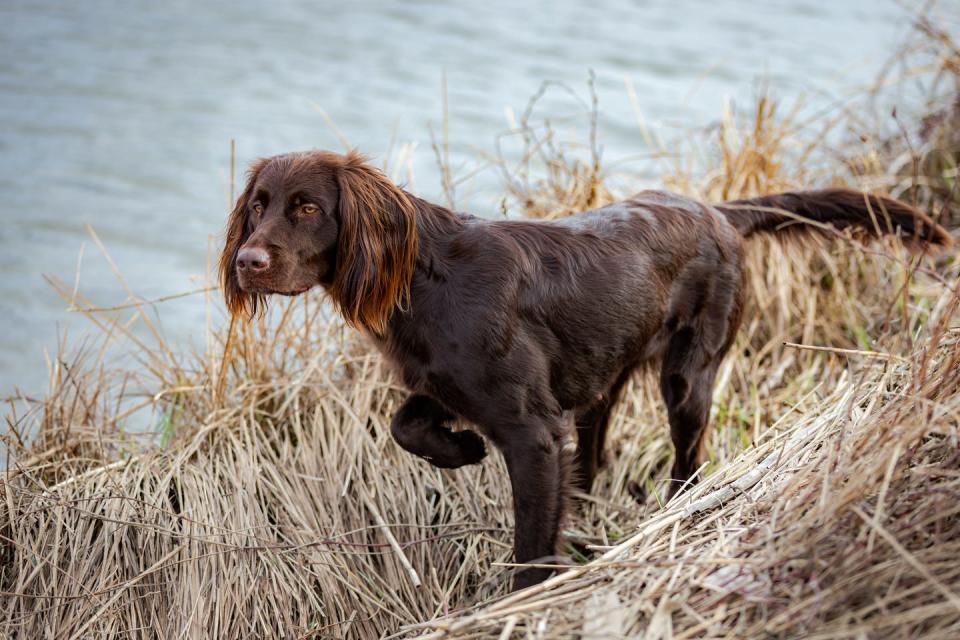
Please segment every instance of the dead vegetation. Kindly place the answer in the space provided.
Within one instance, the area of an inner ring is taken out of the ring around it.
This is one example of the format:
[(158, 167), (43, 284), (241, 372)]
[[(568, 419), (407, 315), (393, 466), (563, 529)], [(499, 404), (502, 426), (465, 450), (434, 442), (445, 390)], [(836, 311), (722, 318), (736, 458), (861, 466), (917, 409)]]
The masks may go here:
[[(50, 389), (46, 398), (11, 400), (7, 417), (10, 456), (0, 511), (0, 628), (7, 637), (373, 637), (392, 634), (440, 637), (898, 637), (957, 637), (960, 628), (960, 267), (954, 256), (907, 255), (895, 242), (865, 246), (840, 241), (783, 247), (757, 241), (750, 254), (751, 305), (735, 348), (720, 372), (704, 482), (668, 506), (658, 504), (671, 452), (656, 384), (641, 377), (632, 382), (616, 412), (608, 448), (610, 464), (574, 509), (564, 537), (590, 552), (575, 568), (523, 593), (506, 595), (511, 534), (509, 486), (500, 456), (455, 472), (437, 470), (398, 449), (389, 436), (389, 418), (403, 395), (376, 355), (313, 294), (275, 306), (266, 320), (208, 330), (206, 348), (185, 357), (164, 341), (144, 303), (101, 310), (56, 277), (50, 283), (99, 328), (98, 338), (66, 343), (50, 364)], [(731, 109), (709, 135), (710, 144), (663, 156), (663, 184), (717, 201), (830, 181), (890, 190), (954, 224), (957, 208), (955, 127), (956, 45), (927, 24), (923, 46), (936, 64), (929, 114), (946, 114), (925, 134), (866, 132), (841, 152), (796, 125), (796, 116), (765, 95), (746, 118)], [(547, 218), (602, 204), (616, 197), (597, 150), (595, 102), (586, 101), (587, 140), (581, 149), (561, 144), (551, 125), (539, 126), (532, 107), (514, 125), (523, 150), (519, 162), (499, 157), (511, 210)], [(649, 502), (635, 505), (625, 488), (633, 479), (649, 483)], [(137, 361), (114, 362), (117, 345)]]

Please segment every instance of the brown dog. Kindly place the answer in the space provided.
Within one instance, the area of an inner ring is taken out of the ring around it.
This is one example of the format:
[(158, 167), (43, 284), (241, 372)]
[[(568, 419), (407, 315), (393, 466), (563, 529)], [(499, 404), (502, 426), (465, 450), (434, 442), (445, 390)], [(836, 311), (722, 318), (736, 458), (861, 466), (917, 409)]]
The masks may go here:
[[(612, 405), (633, 370), (645, 363), (661, 361), (661, 385), (676, 454), (671, 495), (691, 480), (703, 460), (702, 446), (716, 372), (738, 329), (744, 294), (743, 239), (757, 232), (823, 233), (825, 227), (856, 227), (873, 234), (902, 232), (910, 240), (948, 246), (951, 236), (923, 213), (897, 200), (841, 188), (781, 194), (713, 206), (668, 193), (647, 191), (623, 202), (556, 221), (488, 221), (430, 204), (400, 189), (355, 153), (305, 152), (258, 160), (230, 217), (219, 265), (224, 296), (232, 313), (256, 313), (269, 293), (295, 295), (322, 285), (350, 324), (366, 332), (389, 358), (412, 393), (393, 418), (392, 432), (399, 446), (443, 468), (478, 463), (486, 454), (483, 440), (473, 431), (453, 431), (445, 425), (458, 416), (467, 420), (504, 453), (515, 499), (515, 560), (525, 563), (554, 555), (570, 473), (562, 451), (563, 440), (576, 429), (579, 440), (576, 465), (579, 480), (587, 490), (603, 457), (603, 444)], [(550, 571), (533, 567), (516, 575), (518, 589), (544, 579)]]

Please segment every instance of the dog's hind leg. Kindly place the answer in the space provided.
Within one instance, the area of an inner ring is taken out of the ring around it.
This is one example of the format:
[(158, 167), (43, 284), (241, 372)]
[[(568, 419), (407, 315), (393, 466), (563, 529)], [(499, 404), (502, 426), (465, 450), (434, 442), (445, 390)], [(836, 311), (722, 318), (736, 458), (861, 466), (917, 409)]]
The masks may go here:
[(600, 400), (576, 418), (577, 442), (575, 465), (575, 486), (585, 493), (590, 493), (596, 472), (602, 464), (603, 454), (603, 440), (612, 407), (607, 401)]
[(667, 327), (673, 328), (663, 357), (660, 380), (661, 392), (666, 405), (675, 454), (668, 499), (698, 479), (694, 475), (705, 459), (704, 443), (717, 371), (722, 359), (733, 344), (742, 311), (744, 276), (739, 266), (740, 254), (738, 245), (719, 247), (714, 253), (707, 252), (689, 264), (673, 284)]
[(590, 492), (596, 472), (605, 465), (604, 445), (612, 410), (618, 400), (623, 387), (629, 378), (631, 370), (626, 368), (621, 374), (608, 392), (576, 418), (576, 428), (578, 440), (576, 456), (575, 477), (576, 486), (586, 493)]
[(718, 366), (727, 348), (717, 354), (710, 354), (695, 339), (692, 328), (683, 328), (671, 338), (661, 369), (661, 391), (667, 408), (671, 437), (675, 450), (675, 461), (672, 468), (668, 500), (688, 485), (697, 481), (694, 475), (705, 459), (704, 440), (707, 430), (713, 390)]
[(435, 466), (443, 468), (457, 468), (464, 465), (478, 463), (485, 457), (486, 451), (482, 438), (473, 431), (465, 430), (454, 432), (444, 424), (456, 417), (429, 396), (417, 394), (410, 396), (399, 409), (392, 419), (391, 432), (395, 440), (403, 449), (427, 460)]

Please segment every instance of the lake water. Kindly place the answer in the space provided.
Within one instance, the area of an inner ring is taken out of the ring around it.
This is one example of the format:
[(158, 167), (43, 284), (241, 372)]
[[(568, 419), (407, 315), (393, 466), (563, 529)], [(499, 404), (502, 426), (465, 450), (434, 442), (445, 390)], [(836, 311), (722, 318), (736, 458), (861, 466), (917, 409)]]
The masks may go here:
[[(55, 350), (58, 328), (81, 334), (86, 324), (42, 281), (41, 273), (54, 273), (73, 285), (82, 246), (78, 290), (99, 305), (123, 303), (125, 295), (89, 239), (85, 224), (93, 226), (135, 292), (147, 300), (203, 286), (210, 238), (221, 232), (227, 203), (230, 140), (234, 138), (240, 166), (255, 157), (294, 149), (342, 147), (318, 110), (323, 109), (351, 143), (380, 161), (393, 142), (412, 145), (413, 190), (431, 199), (442, 195), (429, 130), (442, 130), (442, 81), (446, 77), (451, 165), (466, 173), (480, 154), (492, 152), (496, 136), (507, 128), (506, 107), (519, 113), (544, 80), (562, 81), (585, 97), (588, 69), (596, 72), (604, 160), (628, 159), (636, 173), (644, 174), (643, 142), (624, 82), (634, 83), (645, 119), (665, 133), (701, 128), (718, 118), (725, 96), (747, 106), (762, 78), (785, 100), (808, 93), (812, 105), (828, 105), (871, 81), (910, 30), (909, 13), (891, 0), (714, 0), (553, 2), (273, 2), (141, 2), (5, 0), (0, 8), (0, 129), (0, 398), (18, 387), (33, 393), (44, 389), (43, 350)], [(159, 305), (160, 325), (175, 344), (201, 343), (206, 319), (202, 295)], [(494, 215), (498, 196), (497, 173), (483, 170), (463, 190), (459, 205), (481, 215)], [(577, 112), (577, 104), (558, 90), (548, 95), (541, 113), (558, 117)]]

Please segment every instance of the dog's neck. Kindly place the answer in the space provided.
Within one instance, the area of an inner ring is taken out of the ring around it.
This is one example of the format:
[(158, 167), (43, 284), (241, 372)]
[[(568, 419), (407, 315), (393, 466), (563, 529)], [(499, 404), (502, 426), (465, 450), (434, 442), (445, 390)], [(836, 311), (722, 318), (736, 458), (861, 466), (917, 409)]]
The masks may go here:
[(417, 239), (417, 261), (411, 277), (409, 298), (405, 299), (402, 305), (394, 308), (383, 333), (377, 334), (367, 330), (363, 332), (385, 356), (387, 361), (402, 381), (413, 390), (419, 388), (419, 379), (407, 365), (421, 362), (422, 355), (429, 351), (427, 344), (434, 334), (427, 317), (417, 311), (429, 308), (429, 291), (439, 282), (445, 281), (452, 275), (451, 246), (457, 239), (462, 231), (476, 218), (466, 214), (458, 214), (443, 206), (431, 203), (407, 192), (407, 197), (416, 209)]
[(465, 214), (458, 214), (443, 206), (431, 203), (415, 196), (407, 194), (416, 209), (418, 252), (417, 267), (413, 279), (423, 275), (433, 278), (444, 277), (447, 249), (449, 244), (473, 217)]

